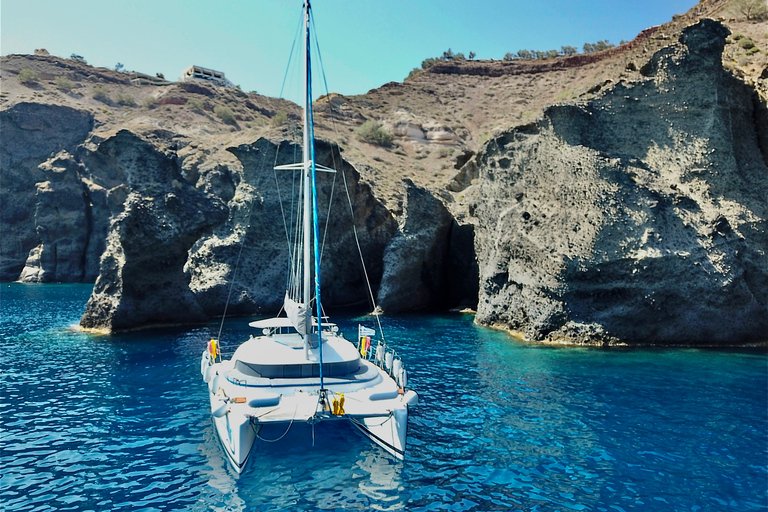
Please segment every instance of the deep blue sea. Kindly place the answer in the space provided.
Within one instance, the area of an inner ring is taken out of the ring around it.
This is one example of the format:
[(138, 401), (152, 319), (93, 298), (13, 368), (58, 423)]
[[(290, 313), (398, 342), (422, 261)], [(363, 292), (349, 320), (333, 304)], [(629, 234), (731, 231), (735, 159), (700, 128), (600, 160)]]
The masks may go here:
[[(227, 465), (211, 427), (206, 387), (199, 374), (200, 353), (219, 325), (106, 337), (74, 331), (90, 292), (90, 286), (2, 284), (0, 292), (0, 511), (88, 510), (239, 510), (576, 511), (764, 511), (768, 509), (768, 357), (765, 350), (623, 349), (557, 348), (519, 343), (503, 333), (476, 327), (468, 314), (383, 317), (388, 341), (397, 347), (408, 365), (411, 385), (420, 393), (421, 405), (411, 411), (406, 461), (396, 461), (351, 429), (317, 429), (314, 447), (309, 430), (298, 428), (278, 444), (261, 444), (243, 474), (237, 475)], [(226, 322), (222, 342), (233, 342), (248, 335), (246, 320)], [(357, 331), (353, 318), (340, 318), (341, 330)]]

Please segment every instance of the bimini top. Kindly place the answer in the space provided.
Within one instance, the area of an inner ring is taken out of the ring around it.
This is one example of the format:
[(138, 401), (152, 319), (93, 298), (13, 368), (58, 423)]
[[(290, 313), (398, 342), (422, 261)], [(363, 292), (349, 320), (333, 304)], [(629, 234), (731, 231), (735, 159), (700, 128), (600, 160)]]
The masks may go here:
[[(275, 317), (254, 321), (249, 323), (249, 327), (265, 329), (266, 328), (270, 329), (279, 328), (292, 328), (295, 326), (288, 317)], [(333, 331), (337, 324), (325, 322), (322, 324), (322, 328), (329, 329)], [(314, 317), (312, 323), (316, 328), (317, 323)]]

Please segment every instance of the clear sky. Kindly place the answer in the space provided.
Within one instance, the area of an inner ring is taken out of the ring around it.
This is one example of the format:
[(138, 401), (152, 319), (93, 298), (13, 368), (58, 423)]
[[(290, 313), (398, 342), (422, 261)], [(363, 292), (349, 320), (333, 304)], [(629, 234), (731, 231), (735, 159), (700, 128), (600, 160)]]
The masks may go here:
[[(361, 94), (391, 81), (401, 81), (426, 58), (439, 56), (448, 49), (466, 54), (474, 50), (478, 59), (501, 59), (508, 52), (524, 49), (547, 50), (569, 45), (581, 49), (584, 43), (607, 39), (614, 44), (633, 38), (643, 29), (669, 21), (674, 14), (685, 12), (698, 2), (693, 0), (355, 0), (314, 0), (312, 4), (322, 59), (330, 91), (345, 94)], [(68, 57), (73, 53), (84, 56), (89, 64), (113, 68), (119, 61), (128, 69), (153, 74), (159, 71), (174, 81), (188, 65), (196, 64), (224, 71), (230, 80), (245, 90), (278, 97), (291, 48), (301, 17), (302, 0), (0, 0), (0, 54), (31, 53), (37, 48), (45, 48), (53, 55)]]

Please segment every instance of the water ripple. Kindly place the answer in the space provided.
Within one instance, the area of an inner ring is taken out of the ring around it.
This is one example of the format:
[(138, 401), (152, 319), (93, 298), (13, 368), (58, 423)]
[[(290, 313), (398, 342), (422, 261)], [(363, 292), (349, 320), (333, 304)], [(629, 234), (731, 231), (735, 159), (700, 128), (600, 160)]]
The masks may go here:
[[(199, 354), (212, 331), (205, 328), (105, 337), (85, 335), (69, 329), (81, 313), (89, 292), (88, 287), (3, 285), (0, 324), (5, 356), (0, 361), (0, 498), (4, 510), (191, 510), (195, 511), (366, 510), (513, 510), (568, 511), (765, 510), (768, 506), (768, 377), (766, 352), (565, 349), (518, 344), (501, 333), (480, 329), (463, 316), (422, 316), (387, 318), (388, 338), (409, 365), (410, 382), (419, 392), (422, 405), (412, 410), (407, 461), (394, 461), (352, 429), (317, 430), (315, 446), (309, 428), (294, 428), (283, 443), (258, 445), (248, 468), (239, 476), (227, 466), (209, 420), (206, 391), (198, 376)], [(237, 340), (247, 332), (246, 321), (233, 321), (223, 335)], [(341, 322), (343, 330), (355, 331), (353, 320)]]

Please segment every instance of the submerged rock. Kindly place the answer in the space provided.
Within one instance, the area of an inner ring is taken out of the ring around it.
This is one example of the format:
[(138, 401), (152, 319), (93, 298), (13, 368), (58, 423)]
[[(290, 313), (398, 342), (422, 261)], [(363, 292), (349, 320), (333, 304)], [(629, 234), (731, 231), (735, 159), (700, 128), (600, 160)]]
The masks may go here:
[(768, 331), (768, 169), (756, 137), (755, 92), (722, 69), (720, 55), (727, 30), (717, 22), (705, 20), (684, 30), (680, 42), (659, 52), (643, 70), (647, 78), (633, 83), (620, 83), (586, 104), (550, 107), (538, 122), (513, 129), (490, 141), (479, 158), (479, 201), (472, 206), (476, 219), (476, 244), (480, 270), (480, 294), (476, 322), (522, 332), (528, 339), (578, 343), (710, 344), (746, 343), (764, 340)]

